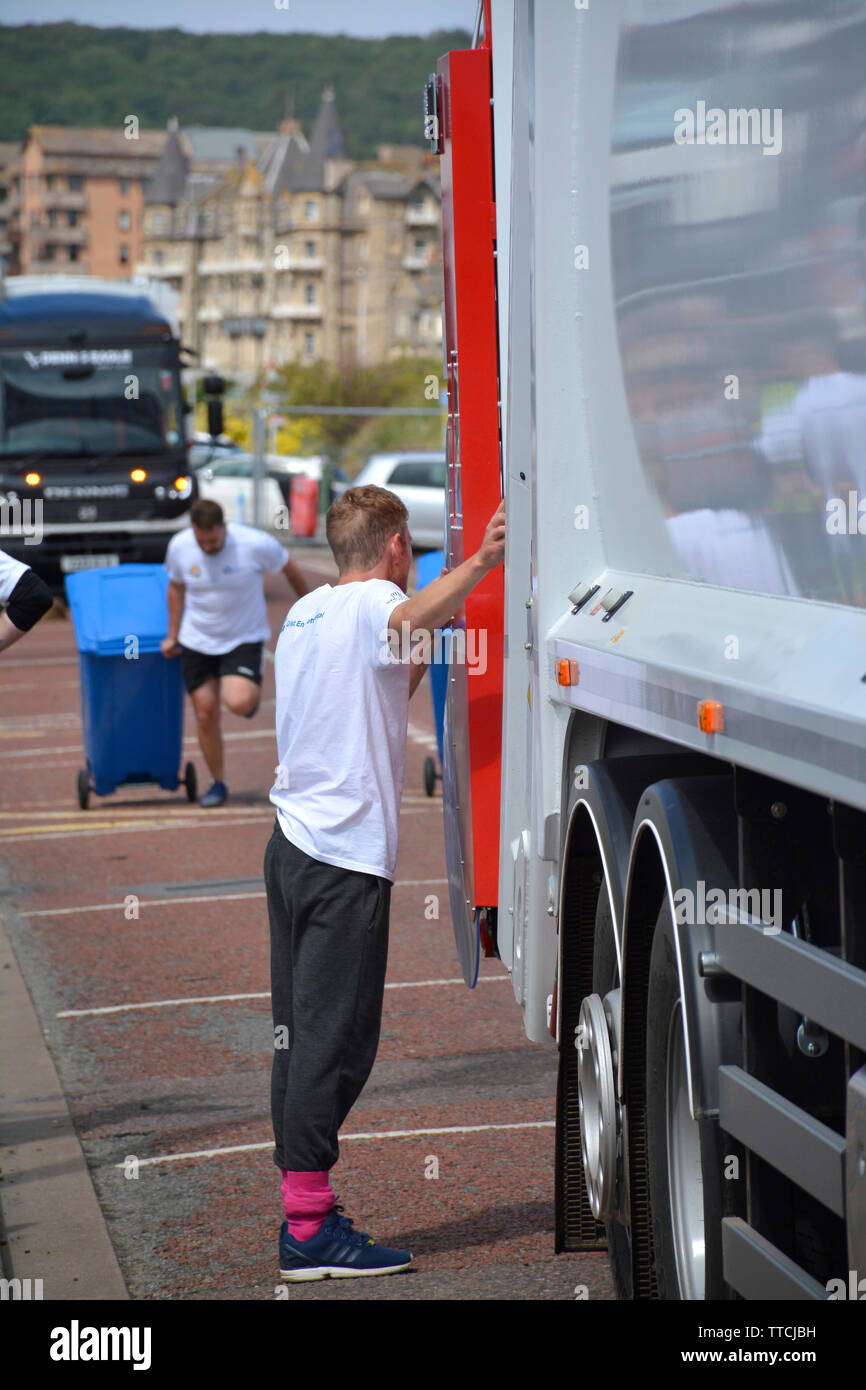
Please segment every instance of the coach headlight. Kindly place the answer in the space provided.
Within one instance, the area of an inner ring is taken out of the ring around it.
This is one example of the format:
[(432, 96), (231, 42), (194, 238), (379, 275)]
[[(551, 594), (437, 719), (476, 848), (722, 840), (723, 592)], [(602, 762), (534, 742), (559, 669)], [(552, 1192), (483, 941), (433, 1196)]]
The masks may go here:
[(169, 492), (169, 496), (174, 499), (178, 498), (182, 499), (189, 496), (192, 489), (192, 479), (188, 476), (180, 476), (175, 479), (172, 489)]

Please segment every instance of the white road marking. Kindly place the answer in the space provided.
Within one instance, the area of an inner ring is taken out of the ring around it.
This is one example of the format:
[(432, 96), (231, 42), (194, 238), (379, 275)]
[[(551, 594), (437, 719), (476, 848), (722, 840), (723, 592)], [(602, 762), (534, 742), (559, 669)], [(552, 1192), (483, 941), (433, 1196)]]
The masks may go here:
[[(488, 1131), (551, 1128), (555, 1126), (555, 1120), (457, 1126), (374, 1132), (363, 1132), (339, 1135), (339, 1142), (408, 1138), (438, 1135), (478, 1133)], [(139, 1167), (192, 1159), (205, 1158), (273, 1149), (273, 1140), (265, 1142), (239, 1145), (171, 1154), (136, 1160)], [(119, 1162), (113, 1166), (124, 1170), (127, 1166), (127, 1162)]]
[(249, 815), (244, 820), (221, 816), (217, 818), (206, 811), (201, 814), (208, 818), (199, 820), (171, 820), (167, 823), (161, 823), (156, 818), (115, 824), (107, 827), (94, 829), (89, 826), (78, 829), (47, 829), (44, 833), (36, 829), (20, 835), (0, 833), (0, 844), (13, 843), (22, 840), (37, 841), (41, 843), (53, 838), (73, 838), (77, 836), (98, 836), (139, 832), (144, 829), (150, 832), (190, 830), (204, 828), (211, 829), (243, 824), (272, 823), (273, 817), (270, 813), (259, 816)]
[[(90, 1017), (151, 1009), (270, 999), (270, 991), (195, 997), (139, 1002), (82, 1009), (67, 1010), (56, 1013), (56, 1019)], [(389, 990), (465, 985), (463, 978), (455, 978), (386, 983), (384, 989)], [(510, 980), (507, 974), (479, 977), (478, 983), (499, 983)]]
[[(192, 896), (181, 893), (159, 899), (139, 899), (139, 908), (185, 903), (215, 902), (266, 897), (265, 889), (230, 893)], [(123, 910), (126, 906), (125, 901), (68, 907), (43, 909), (20, 912), (16, 915), (26, 918), (60, 916), (111, 910)], [(393, 889), (433, 885), (447, 886), (448, 880), (441, 878), (432, 878), (417, 880), (396, 880)]]

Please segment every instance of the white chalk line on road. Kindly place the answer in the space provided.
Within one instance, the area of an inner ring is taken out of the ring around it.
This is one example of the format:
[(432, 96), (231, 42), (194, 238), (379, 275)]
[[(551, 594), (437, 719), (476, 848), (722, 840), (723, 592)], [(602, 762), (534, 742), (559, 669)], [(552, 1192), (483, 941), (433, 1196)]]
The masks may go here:
[[(35, 749), (31, 747), (26, 749), (4, 752), (4, 762), (13, 758), (32, 758), (36, 752), (40, 758), (56, 758), (84, 759), (84, 748), (78, 745)], [(256, 730), (233, 732), (223, 731), (223, 742), (245, 741), (266, 738), (276, 743), (276, 736), (273, 728)], [(421, 746), (436, 749), (438, 744), (434, 735), (410, 725), (408, 733), (409, 738)], [(188, 735), (183, 740), (183, 748), (198, 748), (198, 740), (196, 735)], [(6, 731), (9, 737), (24, 735), (21, 729), (10, 729)], [(41, 735), (41, 730), (34, 730), (32, 736)]]
[[(156, 899), (139, 899), (138, 904), (140, 908), (173, 904), (211, 902), (266, 897), (265, 889), (207, 895), (189, 895), (182, 893)], [(25, 918), (61, 916), (100, 911), (115, 910), (124, 910), (127, 905), (125, 901), (58, 908), (50, 908), (18, 912), (17, 915)], [(432, 885), (446, 886), (448, 880), (444, 878), (427, 878), (418, 880), (396, 880), (393, 885), (394, 889)]]
[[(270, 991), (256, 992), (137, 1002), (117, 1005), (59, 1011), (54, 1017), (58, 1019), (92, 1017), (136, 1011), (172, 1007), (205, 1005), (229, 1002), (256, 1001), (270, 999)], [(443, 987), (466, 984), (462, 977), (385, 983), (385, 990)], [(506, 974), (480, 977), (477, 983), (500, 983), (511, 978)]]
[[(555, 1120), (422, 1128), (413, 1130), (375, 1131), (339, 1135), (340, 1143), (354, 1141), (412, 1138), (438, 1135), (469, 1134), (493, 1131), (551, 1128), (555, 1126)], [(139, 1168), (178, 1161), (206, 1158), (274, 1149), (273, 1140), (270, 1141), (170, 1154), (135, 1160)], [(128, 1169), (127, 1161), (112, 1165), (119, 1169)]]

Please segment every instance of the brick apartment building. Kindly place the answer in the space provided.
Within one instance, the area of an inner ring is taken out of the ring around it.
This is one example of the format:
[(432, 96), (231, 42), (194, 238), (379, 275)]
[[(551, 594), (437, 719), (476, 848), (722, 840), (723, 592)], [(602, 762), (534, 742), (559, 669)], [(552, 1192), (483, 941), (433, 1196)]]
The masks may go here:
[(142, 187), (154, 169), (165, 141), (164, 131), (139, 130), (129, 139), (124, 129), (86, 129), (56, 126), (33, 126), (13, 159), (9, 152), (17, 147), (0, 144), (0, 255), (4, 256), (7, 273), (35, 274), (65, 272), (115, 278), (129, 277), (140, 256), (143, 202)]

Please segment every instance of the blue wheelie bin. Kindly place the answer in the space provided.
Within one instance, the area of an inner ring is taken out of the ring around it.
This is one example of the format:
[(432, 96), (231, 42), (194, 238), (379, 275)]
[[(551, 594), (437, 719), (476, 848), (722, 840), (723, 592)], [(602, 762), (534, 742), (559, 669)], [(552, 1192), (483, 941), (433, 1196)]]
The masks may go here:
[(179, 658), (166, 659), (159, 648), (167, 630), (167, 572), (156, 564), (128, 564), (78, 572), (67, 577), (66, 588), (79, 653), (83, 730), (87, 768), (78, 774), (78, 800), (86, 810), (91, 790), (104, 797), (121, 785), (153, 783), (173, 792), (183, 780), (189, 801), (196, 800), (195, 765), (187, 762), (182, 780), (179, 775), (182, 744), (184, 692)]
[[(440, 768), (443, 757), (444, 714), (447, 689), (448, 667), (442, 647), (442, 638), (437, 638), (430, 668), (434, 713)], [(423, 553), (417, 561), (416, 578), (417, 589), (421, 589), (438, 577), (445, 562), (443, 550)], [(437, 771), (434, 759), (427, 756), (424, 767), (424, 784), (427, 795), (432, 797), (435, 787), (435, 782), (441, 779), (441, 771)]]

